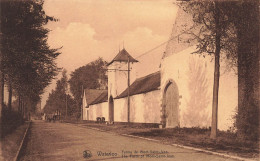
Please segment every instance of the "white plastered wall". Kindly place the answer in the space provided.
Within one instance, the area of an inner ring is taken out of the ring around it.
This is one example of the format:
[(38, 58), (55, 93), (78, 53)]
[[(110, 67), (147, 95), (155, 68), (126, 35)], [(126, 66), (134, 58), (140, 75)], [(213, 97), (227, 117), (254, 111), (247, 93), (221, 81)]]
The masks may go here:
[[(84, 120), (90, 120), (95, 121), (97, 117), (105, 117), (106, 122), (108, 119), (108, 102), (104, 102), (102, 103), (91, 105), (87, 108), (84, 108)], [(87, 119), (87, 111), (89, 114), (89, 119)]]
[[(130, 96), (130, 122), (141, 123), (160, 123), (161, 119), (160, 120), (161, 112), (161, 98), (160, 94), (161, 94), (160, 90), (157, 90), (149, 92), (132, 96)], [(127, 97), (123, 98), (117, 99), (114, 99), (114, 121), (117, 122), (127, 122)]]
[[(210, 56), (203, 57), (195, 54), (189, 54), (196, 49), (194, 46), (178, 52), (180, 53), (175, 53), (164, 58), (161, 63), (161, 75), (162, 73), (161, 83), (162, 93), (168, 81), (171, 80), (175, 81), (178, 87), (180, 98), (179, 110), (180, 126), (183, 127), (198, 126), (202, 127), (206, 126), (210, 126), (211, 122), (212, 101), (213, 91), (214, 67), (214, 58)], [(226, 130), (233, 125), (233, 117), (238, 103), (237, 98), (237, 77), (234, 71), (227, 69), (224, 61), (221, 62), (220, 71), (219, 98), (218, 113), (218, 128), (221, 130)], [(202, 95), (198, 94), (195, 95), (196, 99), (192, 100), (194, 93), (193, 93), (196, 87), (200, 87), (195, 82), (199, 83), (199, 74), (197, 81), (192, 72), (197, 72), (190, 67), (194, 67), (194, 64), (199, 64), (201, 72), (202, 70), (205, 78), (203, 82), (208, 85), (203, 85), (204, 91), (208, 91)], [(204, 115), (208, 115), (206, 120), (205, 117), (198, 117), (195, 122), (186, 117), (188, 112), (195, 114), (196, 110), (200, 110), (198, 115), (202, 115), (202, 111)], [(199, 107), (193, 110), (190, 102), (196, 102), (197, 98), (200, 102), (195, 103), (194, 107), (199, 104), (207, 107)], [(196, 80), (193, 84), (192, 80)]]

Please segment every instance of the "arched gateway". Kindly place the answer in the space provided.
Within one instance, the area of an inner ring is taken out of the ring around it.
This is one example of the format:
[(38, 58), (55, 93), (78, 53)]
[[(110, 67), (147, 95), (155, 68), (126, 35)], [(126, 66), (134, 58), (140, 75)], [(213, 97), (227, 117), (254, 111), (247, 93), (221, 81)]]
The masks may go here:
[(164, 90), (163, 97), (162, 117), (162, 122), (166, 128), (171, 128), (175, 127), (179, 125), (179, 94), (177, 86), (175, 82), (171, 81), (169, 81)]

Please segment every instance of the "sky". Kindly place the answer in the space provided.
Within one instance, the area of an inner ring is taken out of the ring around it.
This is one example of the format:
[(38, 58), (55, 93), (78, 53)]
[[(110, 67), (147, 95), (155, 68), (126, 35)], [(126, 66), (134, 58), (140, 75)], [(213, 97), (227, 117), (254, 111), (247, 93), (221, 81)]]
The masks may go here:
[[(174, 22), (177, 9), (172, 0), (86, 0), (45, 0), (44, 9), (47, 15), (52, 16), (60, 20), (57, 22), (51, 22), (46, 25), (50, 30), (48, 41), (51, 48), (55, 48), (62, 47), (61, 54), (56, 61), (58, 66), (66, 69), (69, 74), (76, 69), (89, 63), (100, 57), (109, 62), (114, 58), (120, 49), (124, 48), (135, 58), (165, 42), (170, 38), (172, 27)], [(162, 55), (165, 50), (165, 44), (143, 56), (138, 58), (138, 77), (158, 71)], [(45, 93), (42, 97), (42, 109), (44, 106), (50, 90), (55, 88), (55, 83), (60, 76), (53, 80), (52, 84), (45, 89)]]

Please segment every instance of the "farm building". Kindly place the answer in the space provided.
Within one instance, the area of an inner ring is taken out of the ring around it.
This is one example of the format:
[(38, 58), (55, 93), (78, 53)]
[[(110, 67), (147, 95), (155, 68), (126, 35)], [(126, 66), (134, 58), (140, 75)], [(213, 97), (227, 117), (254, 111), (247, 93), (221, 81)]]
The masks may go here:
[[(203, 56), (191, 53), (197, 49), (195, 43), (184, 41), (188, 39), (189, 35), (182, 34), (184, 29), (192, 26), (191, 19), (182, 9), (179, 9), (173, 28), (171, 36), (169, 40), (162, 58), (159, 71), (140, 78), (136, 78), (136, 64), (139, 61), (135, 59), (123, 48), (108, 65), (108, 90), (85, 90), (83, 101), (83, 120), (96, 120), (97, 117), (104, 117), (106, 121), (113, 122), (152, 123), (161, 124), (166, 128), (177, 127), (207, 127), (211, 124), (214, 69), (214, 57), (210, 56), (203, 57)], [(227, 62), (221, 60), (220, 67), (219, 100), (218, 107), (218, 128), (222, 130), (226, 130), (233, 125), (233, 119), (238, 103), (238, 97), (237, 76), (235, 72), (229, 68)], [(129, 103), (130, 105), (128, 109), (128, 94), (129, 96)], [(194, 28), (192, 32), (196, 32), (196, 28)]]

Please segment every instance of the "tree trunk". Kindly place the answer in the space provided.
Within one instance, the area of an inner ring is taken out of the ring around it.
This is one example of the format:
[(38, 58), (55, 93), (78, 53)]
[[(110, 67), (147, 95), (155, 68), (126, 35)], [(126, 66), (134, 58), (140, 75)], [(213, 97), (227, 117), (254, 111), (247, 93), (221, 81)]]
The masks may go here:
[(251, 139), (256, 140), (259, 136), (259, 7), (258, 9), (259, 3), (258, 1), (252, 1), (248, 2), (244, 2), (240, 9), (240, 16), (237, 16), (237, 20), (235, 24), (237, 29), (238, 39), (238, 112), (236, 118), (236, 124), (238, 135), (241, 139)]
[(237, 59), (238, 81), (238, 109), (235, 120), (235, 126), (237, 130), (238, 137), (243, 140), (247, 139), (251, 139), (256, 140), (259, 138), (259, 130), (260, 132), (259, 123), (259, 84), (260, 81), (259, 76), (259, 15), (259, 0), (248, 0), (246, 1), (236, 2), (232, 2), (228, 8), (226, 12), (229, 18), (234, 24), (236, 28), (237, 32)]
[(67, 116), (68, 114), (68, 107), (67, 94), (65, 94), (65, 100), (66, 112), (66, 119), (69, 117)]
[(23, 116), (23, 98), (20, 98), (20, 115)]
[(213, 94), (212, 111), (212, 118), (211, 133), (210, 137), (213, 139), (216, 139), (217, 135), (217, 131), (218, 113), (218, 96), (219, 86), (220, 68), (220, 61), (219, 63), (220, 57), (220, 49), (221, 51), (220, 44), (220, 37), (221, 37), (219, 20), (220, 16), (219, 8), (218, 6), (218, 2), (215, 2), (215, 11), (216, 9), (215, 18), (216, 30), (215, 43), (216, 47), (215, 52), (215, 61), (214, 78)]
[(18, 96), (18, 111), (20, 114), (21, 110), (21, 98), (22, 97)]
[(2, 111), (4, 103), (4, 75), (2, 71), (1, 70), (0, 68), (0, 120), (2, 117)]
[(2, 64), (3, 60), (2, 47), (2, 34), (0, 37), (0, 122), (2, 118), (2, 112), (4, 101), (4, 74), (2, 70), (3, 70), (3, 66)]
[(25, 111), (25, 103), (26, 102), (22, 101), (22, 116), (24, 119)]
[(9, 79), (8, 91), (8, 95), (9, 93), (8, 98), (8, 109), (11, 110), (12, 102), (12, 85)]
[(26, 119), (27, 117), (27, 103), (25, 101), (23, 104), (23, 118)]
[(2, 119), (2, 111), (3, 107), (4, 95), (4, 82), (3, 71), (2, 72), (3, 68), (2, 61), (3, 63), (2, 45), (2, 35), (1, 33), (0, 40), (0, 122)]

